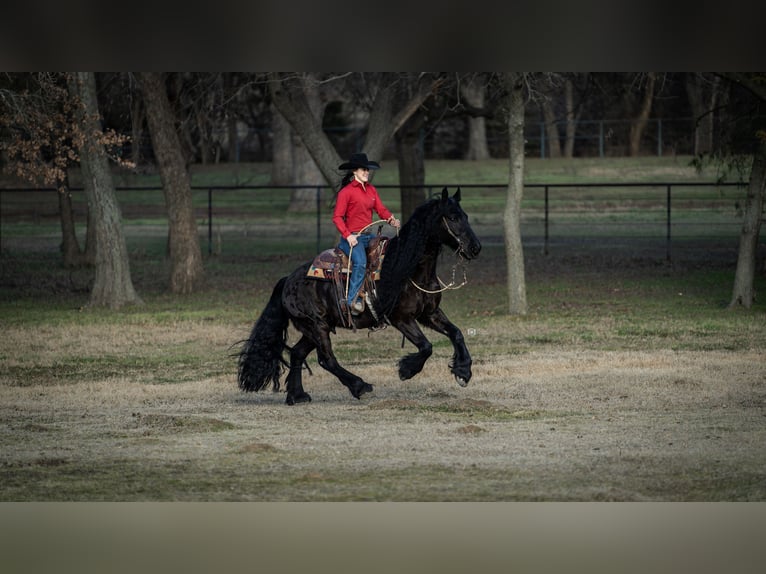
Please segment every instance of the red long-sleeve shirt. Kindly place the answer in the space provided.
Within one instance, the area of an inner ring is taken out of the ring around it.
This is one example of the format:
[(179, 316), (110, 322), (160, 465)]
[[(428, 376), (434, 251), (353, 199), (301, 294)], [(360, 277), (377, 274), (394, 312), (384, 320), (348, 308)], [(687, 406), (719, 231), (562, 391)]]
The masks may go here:
[(332, 220), (342, 237), (346, 238), (352, 233), (358, 232), (371, 223), (373, 210), (379, 215), (381, 219), (388, 220), (392, 215), (388, 209), (381, 200), (375, 187), (368, 183), (363, 185), (355, 179), (339, 191)]

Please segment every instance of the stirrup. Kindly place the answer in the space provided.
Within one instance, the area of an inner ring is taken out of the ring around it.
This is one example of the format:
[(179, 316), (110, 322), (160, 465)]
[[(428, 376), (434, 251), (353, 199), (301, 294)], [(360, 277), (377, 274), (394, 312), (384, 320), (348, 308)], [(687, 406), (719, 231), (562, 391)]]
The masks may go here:
[(357, 297), (355, 301), (350, 305), (352, 315), (359, 315), (363, 313), (365, 309), (365, 304), (362, 298)]

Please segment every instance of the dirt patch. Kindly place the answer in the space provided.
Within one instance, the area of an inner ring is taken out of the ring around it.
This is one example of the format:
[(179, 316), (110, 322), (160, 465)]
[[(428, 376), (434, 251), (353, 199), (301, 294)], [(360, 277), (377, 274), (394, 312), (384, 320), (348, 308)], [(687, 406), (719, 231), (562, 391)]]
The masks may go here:
[(142, 431), (146, 434), (157, 433), (165, 434), (169, 433), (190, 432), (214, 432), (233, 429), (236, 425), (217, 419), (208, 417), (190, 416), (186, 415), (182, 416), (162, 414), (152, 414), (144, 415), (135, 412), (132, 416), (134, 421), (135, 427)]
[(322, 369), (314, 367), (304, 383), (314, 402), (293, 407), (285, 406), (283, 393), (240, 394), (231, 375), (167, 384), (149, 384), (116, 378), (60, 385), (0, 386), (0, 444), (2, 452), (0, 499), (11, 500), (766, 500), (766, 464), (762, 456), (766, 435), (766, 355), (758, 352), (564, 351), (557, 353), (533, 352), (487, 361), (476, 366), (474, 379), (465, 390), (456, 386), (446, 371), (447, 358), (435, 356), (421, 375), (408, 382), (399, 381), (390, 360), (353, 367), (375, 384), (375, 391), (359, 401)]

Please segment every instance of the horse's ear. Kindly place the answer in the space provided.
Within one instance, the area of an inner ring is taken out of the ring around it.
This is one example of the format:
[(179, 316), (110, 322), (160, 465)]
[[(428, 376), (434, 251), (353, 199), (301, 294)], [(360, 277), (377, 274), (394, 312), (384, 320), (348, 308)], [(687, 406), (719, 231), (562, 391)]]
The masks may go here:
[(442, 191), (441, 201), (444, 203), (448, 200), (448, 191), (446, 187), (444, 187)]
[(453, 198), (459, 203), (461, 200), (461, 191), (459, 186), (453, 196)]

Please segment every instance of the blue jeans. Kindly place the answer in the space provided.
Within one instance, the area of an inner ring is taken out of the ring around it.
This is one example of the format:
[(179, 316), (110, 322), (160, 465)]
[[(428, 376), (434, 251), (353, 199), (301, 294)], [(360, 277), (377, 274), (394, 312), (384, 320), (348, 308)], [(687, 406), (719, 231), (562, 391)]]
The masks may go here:
[(351, 275), (349, 280), (348, 299), (349, 306), (353, 302), (357, 294), (363, 283), (367, 263), (366, 250), (369, 243), (373, 236), (365, 234), (356, 235), (358, 242), (352, 251), (348, 242), (344, 237), (340, 241), (338, 247), (348, 256), (351, 250)]

